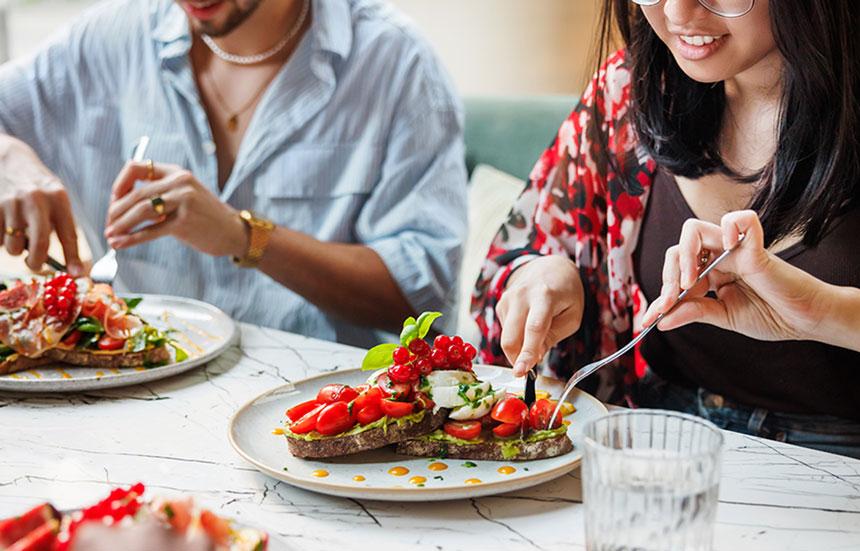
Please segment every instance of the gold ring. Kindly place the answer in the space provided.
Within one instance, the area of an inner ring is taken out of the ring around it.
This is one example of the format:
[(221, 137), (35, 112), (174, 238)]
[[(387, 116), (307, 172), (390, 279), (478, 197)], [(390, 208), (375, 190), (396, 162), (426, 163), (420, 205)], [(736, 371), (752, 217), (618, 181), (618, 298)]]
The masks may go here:
[(13, 228), (8, 225), (5, 229), (5, 235), (13, 237), (21, 237), (25, 235), (25, 228)]
[(699, 253), (699, 267), (703, 267), (707, 265), (711, 257), (711, 251), (704, 249)]
[(153, 195), (155, 196), (150, 197), (150, 202), (153, 209), (159, 216), (164, 214), (165, 210), (165, 203), (161, 196), (157, 195)]
[(154, 180), (155, 178), (155, 174), (154, 163), (152, 159), (149, 159), (146, 161), (147, 165), (147, 180)]

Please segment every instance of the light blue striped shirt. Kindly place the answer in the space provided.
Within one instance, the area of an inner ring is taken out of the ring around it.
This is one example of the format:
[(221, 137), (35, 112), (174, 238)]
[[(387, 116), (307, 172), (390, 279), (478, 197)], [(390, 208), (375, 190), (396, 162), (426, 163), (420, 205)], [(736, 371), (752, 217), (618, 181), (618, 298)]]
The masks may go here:
[[(462, 138), (462, 109), (449, 81), (429, 46), (393, 8), (376, 0), (313, 0), (313, 26), (264, 94), (245, 135), (232, 172), (222, 191), (218, 191), (215, 146), (188, 60), (191, 38), (185, 13), (171, 0), (110, 0), (91, 9), (33, 57), (0, 66), (0, 129), (29, 143), (69, 189), (77, 217), (97, 256), (104, 250), (103, 230), (111, 185), (140, 135), (152, 137), (147, 157), (186, 167), (221, 199), (235, 207), (255, 210), (277, 223), (327, 241), (365, 244), (378, 252), (415, 310), (439, 309), (455, 283), (466, 227), (466, 179)], [(171, 237), (120, 252), (119, 289), (190, 296), (217, 305), (237, 319), (326, 339), (364, 345), (373, 344), (374, 333), (329, 316), (260, 272), (234, 267), (229, 260), (200, 254)]]

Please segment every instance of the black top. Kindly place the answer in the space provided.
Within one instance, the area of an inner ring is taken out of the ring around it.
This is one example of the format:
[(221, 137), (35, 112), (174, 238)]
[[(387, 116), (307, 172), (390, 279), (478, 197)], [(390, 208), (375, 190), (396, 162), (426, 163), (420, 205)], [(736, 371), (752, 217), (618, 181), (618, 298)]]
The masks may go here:
[[(656, 374), (674, 383), (689, 387), (701, 387), (742, 404), (787, 413), (826, 414), (860, 421), (860, 353), (812, 341), (763, 342), (705, 324), (691, 324), (669, 332), (653, 331), (641, 344), (641, 353)], [(673, 176), (661, 170), (654, 180), (634, 258), (634, 273), (649, 303), (659, 296), (662, 284), (662, 268), (665, 250), (679, 241), (683, 221), (695, 216), (683, 196)], [(799, 243), (779, 253), (779, 257), (824, 281), (837, 285), (860, 287), (860, 250), (856, 241), (860, 236), (860, 209), (854, 209), (836, 221), (818, 245), (813, 249)]]

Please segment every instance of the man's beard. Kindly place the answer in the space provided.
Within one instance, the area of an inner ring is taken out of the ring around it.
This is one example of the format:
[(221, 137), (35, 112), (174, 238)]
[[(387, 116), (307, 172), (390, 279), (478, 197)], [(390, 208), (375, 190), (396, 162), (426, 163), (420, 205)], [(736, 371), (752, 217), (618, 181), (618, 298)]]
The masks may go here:
[(243, 23), (255, 10), (259, 5), (262, 0), (245, 0), (246, 7), (239, 7), (234, 4), (234, 8), (230, 12), (226, 21), (221, 24), (216, 26), (213, 22), (196, 20), (195, 23), (201, 33), (214, 37), (221, 37), (230, 33)]

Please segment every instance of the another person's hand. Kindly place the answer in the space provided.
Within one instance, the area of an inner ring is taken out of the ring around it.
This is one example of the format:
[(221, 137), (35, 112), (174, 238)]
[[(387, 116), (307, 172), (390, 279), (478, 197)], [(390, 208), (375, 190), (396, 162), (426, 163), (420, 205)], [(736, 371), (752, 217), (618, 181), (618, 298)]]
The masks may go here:
[[(215, 256), (243, 256), (247, 250), (248, 240), (247, 230), (235, 209), (221, 201), (188, 171), (178, 166), (155, 163), (151, 165), (147, 162), (129, 162), (120, 173), (114, 183), (107, 217), (105, 235), (110, 246), (116, 249), (126, 248), (167, 236), (172, 236), (186, 243), (198, 251)], [(141, 185), (134, 187), (139, 180)]]
[[(694, 322), (706, 323), (760, 340), (768, 341), (806, 339), (812, 338), (826, 317), (832, 302), (828, 286), (813, 276), (789, 264), (764, 248), (763, 230), (757, 215), (752, 210), (728, 213), (722, 218), (720, 226), (692, 219), (685, 222), (679, 243), (666, 251), (661, 296), (653, 302), (645, 314), (643, 324), (647, 326), (661, 313), (668, 311), (675, 302), (680, 291), (692, 287), (703, 266), (700, 260), (703, 256), (712, 260), (724, 250), (736, 246), (742, 233), (745, 237), (736, 250), (722, 261), (704, 280), (695, 286), (684, 300), (659, 323), (659, 329), (666, 331)], [(714, 290), (716, 298), (704, 296)]]
[(522, 376), (535, 366), (547, 352), (560, 341), (578, 330), (582, 319), (584, 303), (582, 285), (578, 269), (572, 261), (565, 256), (551, 255), (532, 260), (515, 271), (508, 280), (506, 288), (496, 307), (496, 313), (502, 326), (501, 345), (506, 356), (513, 366), (515, 376)]
[(28, 254), (26, 261), (28, 267), (35, 271), (40, 270), (47, 258), (51, 232), (55, 231), (62, 246), (68, 271), (75, 276), (83, 275), (85, 270), (78, 254), (76, 229), (70, 201), (65, 188), (58, 178), (42, 162), (33, 149), (23, 142), (10, 136), (0, 136), (0, 238), (9, 254), (16, 256), (27, 250)]

